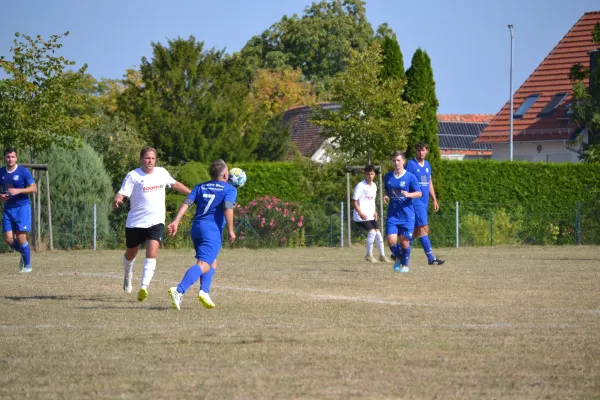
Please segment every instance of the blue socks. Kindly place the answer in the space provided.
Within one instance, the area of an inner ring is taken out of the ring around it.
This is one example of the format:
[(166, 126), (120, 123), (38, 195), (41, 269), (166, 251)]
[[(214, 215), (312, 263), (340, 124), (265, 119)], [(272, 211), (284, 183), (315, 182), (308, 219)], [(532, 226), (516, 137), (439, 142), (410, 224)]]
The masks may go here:
[(25, 244), (19, 245), (18, 243), (15, 239), (10, 246), (13, 249), (18, 252), (22, 255), (25, 266), (30, 266), (31, 260), (30, 246), (29, 246), (28, 242), (23, 243)]
[(393, 256), (397, 259), (399, 259), (401, 256), (401, 248), (399, 244), (397, 242), (394, 246), (390, 246), (390, 251)]
[(29, 267), (30, 265), (31, 260), (30, 247), (27, 241), (25, 243), (19, 246), (19, 252), (22, 254), (24, 263), (26, 267)]
[(432, 248), (430, 240), (428, 236), (422, 236), (421, 238), (420, 236), (420, 241), (426, 256), (427, 256), (429, 262), (431, 262), (435, 259), (432, 253)]
[(401, 264), (405, 266), (408, 266), (409, 261), (411, 252), (411, 248), (409, 245), (409, 247), (405, 249), (401, 249)]
[(198, 264), (194, 264), (187, 270), (181, 282), (177, 287), (177, 291), (183, 295), (199, 278), (200, 280), (201, 290), (205, 292), (205, 293), (209, 293), (210, 287), (212, 283), (213, 277), (215, 273), (215, 269), (211, 267), (207, 272), (203, 274), (201, 269)]
[(215, 269), (211, 267), (208, 271), (201, 276), (200, 279), (201, 290), (205, 292), (205, 293), (209, 293), (210, 287), (211, 286), (213, 277), (215, 273)]
[(177, 285), (177, 290), (180, 294), (184, 294), (202, 275), (202, 270), (198, 264), (194, 264), (187, 270), (182, 280), (178, 286)]

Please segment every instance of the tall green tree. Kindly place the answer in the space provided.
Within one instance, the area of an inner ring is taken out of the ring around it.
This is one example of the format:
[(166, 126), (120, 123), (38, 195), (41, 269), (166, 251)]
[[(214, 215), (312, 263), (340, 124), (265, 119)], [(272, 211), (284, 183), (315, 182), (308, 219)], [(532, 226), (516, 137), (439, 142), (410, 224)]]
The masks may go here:
[(412, 104), (420, 104), (421, 106), (417, 118), (412, 126), (408, 140), (406, 149), (407, 157), (411, 158), (415, 156), (415, 145), (420, 142), (425, 142), (429, 147), (429, 152), (427, 157), (433, 168), (435, 169), (440, 159), (440, 152), (438, 136), (437, 110), (439, 105), (436, 94), (434, 77), (430, 59), (427, 53), (423, 50), (419, 48), (414, 53), (411, 63), (411, 67), (407, 70), (406, 74), (408, 82), (405, 89), (405, 99)]
[[(97, 240), (105, 243), (113, 240), (109, 232), (109, 226), (110, 200), (114, 194), (109, 176), (104, 169), (101, 156), (85, 143), (82, 147), (75, 149), (64, 149), (53, 146), (40, 155), (39, 161), (49, 164), (54, 241), (56, 248), (91, 248), (93, 236), (94, 218), (94, 203), (97, 207), (96, 214)], [(45, 222), (42, 227), (48, 226)]]
[(402, 79), (392, 80), (381, 80), (382, 55), (379, 42), (375, 42), (364, 52), (353, 52), (347, 70), (338, 74), (333, 80), (332, 91), (334, 100), (341, 107), (336, 111), (321, 107), (315, 107), (312, 122), (324, 128), (323, 135), (331, 139), (333, 147), (337, 150), (339, 158), (365, 161), (370, 150), (373, 161), (381, 162), (388, 161), (390, 153), (394, 150), (406, 148), (407, 137), (414, 122), (419, 108), (419, 104), (410, 104), (397, 94), (403, 92), (406, 81)]
[[(596, 63), (595, 68), (588, 68), (578, 63), (571, 68), (570, 77), (573, 83), (573, 117), (578, 123), (582, 129), (587, 129), (588, 135), (588, 142), (583, 142), (581, 137), (577, 140), (581, 147), (579, 157), (583, 162), (590, 163), (595, 163), (600, 162), (600, 23), (597, 23), (592, 30), (592, 41), (599, 46), (591, 60)], [(590, 83), (587, 86), (586, 81)]]
[(381, 72), (382, 79), (400, 79), (405, 78), (405, 70), (403, 58), (396, 36), (386, 22), (378, 27), (376, 38), (382, 41), (383, 62), (382, 65), (382, 74)]
[(302, 70), (308, 80), (321, 80), (333, 76), (346, 68), (352, 50), (362, 51), (367, 48), (373, 37), (373, 29), (366, 17), (365, 2), (360, 0), (322, 0), (307, 7), (301, 17), (296, 14), (290, 17), (285, 16), (260, 35), (252, 37), (240, 53), (253, 68), (279, 69), (287, 65)]
[(237, 73), (230, 71), (223, 52), (213, 49), (204, 51), (204, 44), (191, 36), (187, 39), (178, 38), (168, 41), (167, 45), (152, 43), (153, 59), (142, 58), (139, 74), (129, 73), (126, 82), (126, 89), (119, 99), (120, 112), (132, 116), (142, 137), (157, 148), (169, 162), (182, 162), (190, 160), (207, 161), (220, 157), (230, 161), (249, 159), (259, 139), (259, 135), (251, 121), (248, 84), (239, 78)]
[(76, 63), (56, 54), (62, 46), (59, 40), (68, 35), (67, 31), (62, 35), (53, 35), (47, 40), (39, 36), (33, 37), (19, 33), (15, 34), (14, 44), (11, 48), (12, 60), (6, 60), (4, 56), (0, 56), (0, 66), (9, 77), (0, 81), (0, 143), (22, 149), (30, 149), (36, 154), (53, 145), (61, 147), (74, 148), (80, 145), (81, 139), (78, 130), (82, 125), (82, 120), (72, 115), (71, 110), (82, 100), (75, 89), (84, 76), (86, 65), (73, 72), (66, 71)]

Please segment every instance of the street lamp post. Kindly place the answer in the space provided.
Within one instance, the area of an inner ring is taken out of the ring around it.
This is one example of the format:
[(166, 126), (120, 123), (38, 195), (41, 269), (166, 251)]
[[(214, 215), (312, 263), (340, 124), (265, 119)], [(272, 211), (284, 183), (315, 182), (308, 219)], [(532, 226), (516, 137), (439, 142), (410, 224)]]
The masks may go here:
[(514, 38), (513, 29), (513, 25), (509, 23), (508, 27), (510, 32), (511, 39), (510, 44), (510, 123), (509, 146), (509, 155), (510, 161), (513, 161), (513, 42)]

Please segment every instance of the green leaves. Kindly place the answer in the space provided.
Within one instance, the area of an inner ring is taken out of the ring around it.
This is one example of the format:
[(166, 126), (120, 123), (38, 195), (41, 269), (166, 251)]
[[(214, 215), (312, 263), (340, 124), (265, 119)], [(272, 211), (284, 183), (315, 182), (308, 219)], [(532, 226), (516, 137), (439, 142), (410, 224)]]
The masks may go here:
[(375, 42), (364, 52), (353, 51), (347, 70), (337, 75), (332, 82), (332, 99), (340, 105), (339, 111), (334, 111), (321, 107), (315, 107), (312, 122), (325, 128), (322, 135), (332, 138), (332, 144), (343, 157), (353, 159), (364, 160), (370, 148), (372, 159), (379, 162), (387, 161), (392, 151), (405, 148), (408, 134), (416, 116), (419, 105), (411, 104), (401, 98), (406, 81), (402, 79), (392, 79), (381, 81), (382, 57), (380, 43)]
[(80, 145), (81, 139), (78, 133), (81, 122), (70, 115), (70, 110), (81, 98), (75, 94), (75, 89), (82, 78), (87, 67), (85, 64), (75, 72), (66, 72), (65, 67), (75, 64), (61, 56), (57, 57), (52, 54), (62, 46), (58, 41), (69, 33), (61, 35), (53, 35), (46, 41), (38, 35), (35, 39), (27, 35), (15, 33), (12, 62), (2, 61), (0, 66), (10, 77), (0, 81), (0, 142), (5, 146), (11, 146), (22, 149), (30, 149), (37, 153), (54, 145), (61, 147), (74, 148)]

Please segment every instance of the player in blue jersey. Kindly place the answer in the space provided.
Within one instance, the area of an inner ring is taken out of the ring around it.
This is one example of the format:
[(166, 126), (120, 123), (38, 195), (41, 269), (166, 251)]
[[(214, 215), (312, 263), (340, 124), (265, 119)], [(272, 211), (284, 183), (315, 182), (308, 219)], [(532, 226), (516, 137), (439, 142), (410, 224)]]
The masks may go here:
[(4, 155), (5, 167), (0, 168), (0, 199), (3, 204), (3, 234), (5, 242), (13, 249), (21, 254), (20, 269), (21, 272), (32, 272), (30, 248), (27, 239), (27, 234), (31, 229), (31, 209), (30, 205), (29, 194), (37, 192), (37, 186), (29, 170), (17, 164), (17, 154), (15, 149), (10, 147), (5, 150)]
[(384, 177), (384, 184), (385, 194), (384, 201), (388, 204), (388, 208), (386, 224), (386, 232), (388, 245), (395, 260), (394, 271), (401, 272), (409, 272), (408, 265), (410, 257), (410, 243), (412, 238), (415, 220), (415, 215), (413, 205), (413, 201), (422, 195), (419, 185), (415, 176), (404, 169), (405, 158), (404, 152), (398, 150), (392, 154), (392, 163), (395, 170), (387, 173)]
[(225, 162), (220, 159), (213, 162), (209, 169), (211, 180), (195, 186), (180, 207), (176, 217), (168, 227), (168, 232), (172, 237), (176, 234), (178, 225), (185, 213), (191, 205), (196, 204), (196, 212), (193, 219), (190, 233), (196, 250), (196, 263), (189, 268), (178, 286), (169, 289), (169, 294), (174, 308), (179, 311), (183, 294), (199, 279), (201, 287), (198, 296), (199, 301), (207, 308), (214, 308), (215, 304), (209, 296), (209, 291), (215, 271), (214, 264), (222, 245), (222, 233), (225, 223), (228, 229), (228, 237), (231, 244), (236, 238), (233, 222), (234, 214), (233, 210), (237, 196), (237, 190), (227, 182), (228, 178), (228, 168)]
[(432, 170), (429, 162), (425, 159), (428, 152), (427, 144), (421, 142), (416, 145), (416, 158), (408, 161), (405, 169), (417, 177), (423, 196), (413, 202), (415, 213), (415, 227), (413, 237), (419, 237), (429, 265), (441, 265), (446, 262), (433, 255), (431, 242), (428, 236), (429, 229), (428, 226), (428, 205), (429, 197), (432, 197), (434, 211), (437, 212), (439, 208), (432, 180)]

